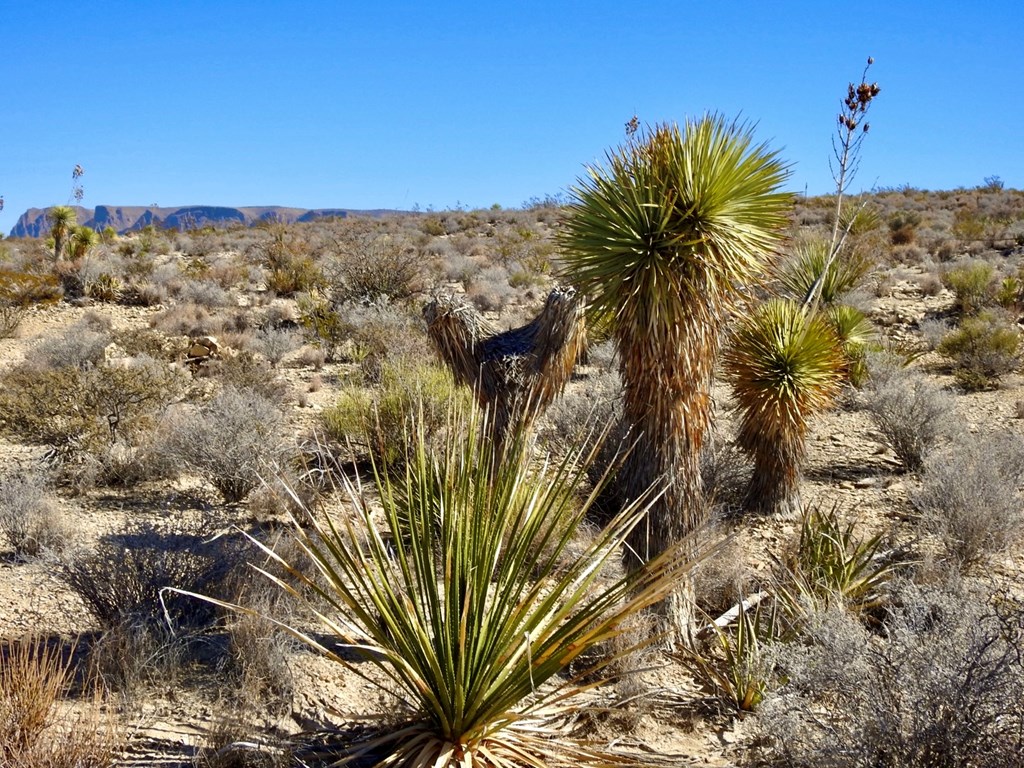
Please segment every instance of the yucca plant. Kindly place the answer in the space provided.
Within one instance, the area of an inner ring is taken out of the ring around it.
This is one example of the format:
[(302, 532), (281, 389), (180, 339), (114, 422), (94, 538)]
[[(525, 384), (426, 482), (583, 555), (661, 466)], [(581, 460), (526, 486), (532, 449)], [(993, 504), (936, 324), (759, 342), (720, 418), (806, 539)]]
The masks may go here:
[(834, 304), (860, 284), (872, 266), (864, 257), (855, 254), (846, 259), (830, 259), (831, 245), (828, 241), (816, 239), (798, 244), (795, 248), (793, 258), (785, 263), (779, 271), (779, 280), (782, 286), (783, 294), (797, 301), (803, 302), (811, 295), (812, 289), (820, 280), (819, 303), (825, 307)]
[(847, 378), (854, 387), (861, 387), (868, 377), (867, 363), (867, 354), (873, 348), (878, 349), (877, 334), (873, 325), (863, 313), (854, 307), (843, 304), (835, 304), (827, 307), (825, 314), (834, 331), (841, 346), (845, 360)]
[[(608, 154), (604, 166), (591, 167), (575, 189), (560, 236), (564, 263), (563, 277), (589, 299), (591, 320), (607, 321), (617, 347), (624, 390), (624, 418), (636, 442), (620, 475), (626, 498), (637, 498), (654, 483), (664, 483), (666, 490), (630, 538), (632, 568), (656, 557), (694, 530), (706, 516), (699, 464), (700, 448), (712, 417), (711, 386), (725, 320), (745, 285), (763, 271), (766, 257), (778, 244), (792, 197), (779, 189), (788, 172), (776, 153), (754, 143), (750, 128), (714, 115), (679, 126), (662, 125), (634, 134), (626, 144)], [(662, 608), (669, 622), (682, 636), (692, 613), (682, 592)]]
[(82, 258), (93, 248), (100, 243), (100, 237), (98, 233), (90, 227), (83, 225), (79, 225), (71, 228), (68, 238), (68, 249), (72, 258), (77, 260)]
[[(599, 644), (618, 636), (625, 620), (665, 597), (688, 567), (679, 544), (643, 568), (625, 573), (618, 562), (621, 544), (646, 511), (652, 498), (645, 493), (595, 536), (582, 541), (578, 535), (593, 494), (581, 506), (576, 499), (588, 456), (574, 455), (561, 464), (532, 466), (523, 449), (523, 429), (497, 462), (485, 423), (474, 415), (450, 429), (451, 438), (443, 450), (431, 452), (422, 438), (401, 479), (383, 471), (376, 474), (383, 519), (372, 513), (359, 488), (345, 482), (352, 516), (339, 520), (308, 514), (295, 521), (294, 536), (316, 573), (304, 572), (265, 547), (266, 554), (289, 574), (288, 581), (266, 574), (291, 596), (308, 601), (331, 638), (323, 643), (299, 628), (286, 629), (346, 670), (390, 691), (409, 706), (404, 720), (375, 737), (340, 747), (339, 759), (384, 755), (381, 766), (541, 766), (599, 763), (622, 759), (570, 739), (557, 722), (581, 707), (572, 697), (597, 683), (576, 684), (558, 676)], [(354, 658), (376, 667), (381, 674), (369, 674)]]
[(829, 406), (839, 392), (844, 379), (845, 366), (842, 349), (832, 327), (822, 314), (813, 314), (806, 308), (788, 299), (773, 299), (763, 304), (739, 323), (724, 359), (725, 370), (732, 383), (741, 421), (737, 442), (741, 449), (753, 458), (754, 470), (746, 495), (745, 507), (767, 513), (796, 514), (800, 509), (799, 482), (806, 448), (805, 440), (809, 416)]
[(867, 538), (856, 536), (856, 522), (842, 522), (837, 505), (827, 509), (819, 506), (809, 507), (803, 514), (799, 543), (795, 554), (783, 563), (785, 574), (777, 593), (788, 614), (796, 618), (810, 608), (824, 608), (836, 602), (859, 614), (869, 614), (883, 605), (886, 598), (886, 587), (898, 564), (894, 560), (885, 558), (880, 551), (882, 534)]
[(70, 236), (77, 223), (77, 214), (71, 206), (55, 206), (48, 211), (47, 216), (50, 223), (50, 233), (54, 241), (54, 258), (57, 262), (62, 259)]
[(782, 629), (774, 603), (768, 608), (765, 602), (760, 601), (752, 605), (743, 602), (739, 607), (739, 613), (733, 626), (721, 627), (716, 622), (709, 625), (714, 638), (706, 647), (693, 641), (674, 655), (691, 674), (703, 693), (739, 712), (748, 712), (756, 710), (774, 681), (775, 671), (765, 653), (766, 644), (780, 639)]

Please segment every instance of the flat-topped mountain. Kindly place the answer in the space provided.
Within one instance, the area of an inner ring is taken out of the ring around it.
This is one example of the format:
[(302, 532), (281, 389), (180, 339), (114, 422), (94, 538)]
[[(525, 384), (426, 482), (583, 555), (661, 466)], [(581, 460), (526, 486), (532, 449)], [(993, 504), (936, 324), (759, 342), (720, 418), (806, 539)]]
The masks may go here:
[[(339, 209), (305, 209), (276, 206), (229, 207), (200, 205), (178, 207), (97, 205), (94, 209), (75, 206), (78, 222), (97, 230), (111, 227), (120, 234), (139, 230), (150, 225), (172, 229), (187, 230), (205, 226), (227, 227), (233, 225), (249, 226), (262, 221), (289, 223), (308, 221), (326, 217), (377, 216), (395, 212), (383, 209), (365, 210)], [(10, 233), (10, 237), (41, 237), (49, 232), (49, 223), (46, 214), (49, 209), (31, 208), (22, 214)]]

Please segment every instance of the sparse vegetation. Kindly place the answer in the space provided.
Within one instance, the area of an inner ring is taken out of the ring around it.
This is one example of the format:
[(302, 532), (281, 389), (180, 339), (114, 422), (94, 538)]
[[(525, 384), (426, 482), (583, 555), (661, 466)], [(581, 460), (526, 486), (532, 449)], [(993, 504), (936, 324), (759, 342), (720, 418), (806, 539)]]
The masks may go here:
[(989, 556), (1002, 550), (1019, 539), (1024, 531), (1024, 517), (1019, 489), (1024, 478), (1024, 444), (1018, 436), (1007, 433), (997, 433), (983, 438), (961, 438), (954, 446), (925, 460), (922, 487), (913, 500), (920, 513), (922, 528), (934, 535), (945, 556), (958, 568), (967, 569), (979, 565)]
[(1004, 376), (1015, 371), (1020, 363), (1021, 338), (1019, 329), (1004, 316), (993, 310), (986, 310), (973, 317), (965, 317), (958, 326), (943, 337), (937, 351), (952, 362), (956, 379), (963, 388), (969, 391), (989, 389), (997, 387)]

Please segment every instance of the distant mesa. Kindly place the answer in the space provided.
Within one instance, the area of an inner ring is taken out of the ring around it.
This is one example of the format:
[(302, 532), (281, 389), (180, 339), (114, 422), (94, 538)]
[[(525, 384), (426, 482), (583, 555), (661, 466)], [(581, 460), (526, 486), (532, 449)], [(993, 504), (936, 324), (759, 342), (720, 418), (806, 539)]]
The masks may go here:
[[(193, 206), (176, 207), (100, 205), (93, 209), (74, 206), (78, 222), (99, 231), (109, 227), (122, 234), (140, 230), (150, 225), (165, 229), (185, 231), (206, 226), (224, 227), (233, 226), (250, 226), (259, 222), (274, 221), (283, 223), (306, 222), (322, 218), (357, 216), (380, 216), (397, 212), (385, 209), (361, 210), (333, 208), (327, 209), (304, 209), (276, 206), (254, 207)], [(49, 232), (49, 222), (46, 216), (48, 209), (30, 208), (20, 217), (10, 233), (10, 237), (43, 237)]]

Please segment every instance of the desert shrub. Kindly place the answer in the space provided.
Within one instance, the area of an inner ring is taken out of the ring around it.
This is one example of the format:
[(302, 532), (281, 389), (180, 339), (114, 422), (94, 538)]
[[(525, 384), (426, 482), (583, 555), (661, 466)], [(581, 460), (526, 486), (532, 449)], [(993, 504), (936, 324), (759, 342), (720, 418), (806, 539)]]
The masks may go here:
[(324, 268), (332, 301), (335, 305), (350, 303), (374, 304), (382, 300), (401, 301), (407, 299), (419, 290), (423, 257), (413, 243), (403, 236), (352, 225), (346, 227), (334, 241), (333, 253)]
[(164, 288), (137, 278), (127, 282), (122, 286), (119, 297), (120, 303), (129, 306), (151, 307), (165, 304), (168, 299), (168, 291)]
[(53, 275), (39, 274), (6, 268), (0, 268), (0, 339), (12, 336), (20, 324), (29, 307), (35, 304), (51, 304), (59, 301), (63, 294), (59, 281)]
[(266, 271), (266, 284), (267, 290), (281, 296), (288, 296), (298, 293), (307, 292), (323, 286), (324, 278), (312, 257), (310, 244), (296, 228), (282, 225), (272, 225), (264, 229), (265, 234), (248, 248), (248, 254), (258, 262)]
[(921, 516), (920, 523), (924, 530), (935, 535), (946, 556), (959, 568), (968, 568), (983, 562), (988, 555), (1003, 550), (1021, 536), (1024, 519), (1019, 488), (1024, 477), (1024, 445), (1019, 437), (1004, 433), (986, 436), (984, 440), (976, 438), (961, 439), (955, 447), (928, 457), (925, 462), (922, 486), (912, 499)]
[(19, 558), (33, 558), (48, 553), (58, 553), (63, 550), (69, 539), (71, 531), (69, 526), (50, 497), (46, 476), (36, 472), (24, 472), (18, 473), (2, 471), (0, 475), (0, 536)]
[(341, 352), (351, 336), (352, 328), (337, 307), (334, 306), (327, 296), (319, 292), (312, 292), (298, 297), (297, 304), (299, 315), (299, 322), (305, 333), (307, 340), (321, 350), (326, 361), (333, 362)]
[(914, 242), (917, 232), (917, 228), (921, 223), (921, 216), (918, 212), (911, 210), (904, 210), (891, 213), (888, 221), (891, 243), (895, 245), (906, 245)]
[(147, 328), (127, 328), (118, 330), (113, 333), (113, 341), (126, 355), (133, 358), (146, 357), (156, 360), (174, 361), (180, 352), (181, 340), (173, 339), (158, 331)]
[(113, 718), (101, 712), (103, 703), (98, 694), (74, 715), (63, 704), (63, 699), (75, 682), (75, 672), (70, 654), (65, 655), (59, 646), (50, 645), (43, 638), (25, 638), (0, 645), (0, 763), (7, 768), (109, 768), (116, 764), (116, 753), (120, 746)]
[(240, 391), (251, 391), (272, 402), (279, 403), (285, 399), (289, 390), (287, 383), (279, 378), (268, 362), (257, 358), (252, 352), (242, 351), (211, 362), (201, 369), (201, 375), (218, 378), (224, 388), (233, 388)]
[(927, 318), (919, 322), (919, 331), (925, 345), (930, 350), (937, 350), (943, 339), (951, 330), (950, 324), (944, 320), (939, 318)]
[[(547, 450), (558, 456), (564, 456), (574, 447), (599, 448), (586, 468), (589, 477), (594, 483), (614, 466), (626, 447), (626, 429), (621, 420), (622, 406), (622, 383), (616, 370), (594, 367), (579, 385), (570, 385), (559, 398), (555, 399), (542, 417), (538, 426), (538, 437)], [(617, 487), (612, 479), (608, 484), (609, 491), (614, 492)]]
[(105, 630), (131, 624), (160, 629), (192, 631), (210, 626), (219, 614), (213, 605), (173, 592), (160, 592), (169, 587), (226, 597), (224, 587), (232, 570), (237, 567), (241, 557), (240, 538), (226, 535), (216, 536), (209, 526), (180, 518), (160, 525), (146, 522), (130, 521), (114, 534), (104, 536), (93, 549), (80, 551), (60, 565), (57, 576), (80, 598), (93, 619)]
[(350, 328), (353, 356), (358, 360), (364, 380), (369, 383), (379, 383), (383, 370), (388, 361), (399, 361), (403, 364), (414, 365), (417, 361), (426, 362), (430, 356), (430, 345), (423, 330), (422, 322), (415, 320), (404, 310), (384, 299), (373, 304), (349, 306), (345, 313), (345, 320)]
[(880, 357), (874, 357), (869, 363), (870, 378), (862, 391), (862, 401), (864, 408), (888, 445), (907, 470), (915, 471), (921, 468), (926, 457), (942, 439), (952, 434), (954, 425), (955, 405), (952, 398), (921, 374)]
[(961, 386), (970, 391), (994, 388), (998, 385), (1001, 377), (1016, 370), (1020, 363), (1020, 350), (1021, 342), (1019, 329), (1003, 315), (994, 311), (983, 311), (976, 316), (964, 318), (959, 326), (946, 335), (939, 344), (938, 352), (952, 361), (954, 375)]
[(156, 330), (172, 336), (188, 336), (193, 337), (209, 335), (216, 335), (222, 329), (222, 322), (217, 318), (211, 315), (205, 308), (191, 304), (176, 304), (167, 308), (150, 318), (149, 323), (150, 327)]
[(86, 369), (77, 368), (39, 369), (23, 366), (13, 369), (3, 376), (0, 391), (0, 427), (20, 440), (51, 445), (63, 452), (97, 451), (119, 439), (131, 440), (151, 427), (156, 415), (176, 397), (183, 385), (181, 373), (153, 360), (140, 358), (125, 366), (103, 366)]
[(297, 333), (288, 329), (266, 328), (259, 331), (252, 342), (253, 350), (268, 360), (272, 366), (276, 367), (285, 357), (298, 349), (301, 345), (301, 341)]
[(946, 272), (942, 277), (943, 282), (954, 294), (955, 307), (959, 313), (966, 315), (978, 312), (991, 298), (993, 291), (993, 268), (987, 262), (978, 261), (959, 266)]
[(235, 303), (230, 293), (215, 283), (199, 280), (187, 280), (181, 284), (176, 292), (179, 302), (207, 308), (218, 308), (231, 306)]
[(758, 718), (767, 745), (760, 751), (768, 764), (798, 768), (991, 768), (1019, 765), (1024, 749), (1024, 710), (1019, 706), (1024, 694), (1024, 610), (1015, 603), (990, 604), (984, 597), (907, 587), (900, 604), (885, 621), (882, 636), (874, 635), (843, 611), (817, 613), (802, 642), (774, 646), (776, 660), (789, 682), (767, 697)]
[(515, 290), (509, 283), (507, 270), (503, 267), (495, 265), (483, 269), (474, 276), (466, 290), (466, 294), (481, 311), (499, 311), (504, 308), (515, 295)]
[(188, 643), (217, 620), (218, 611), (212, 604), (191, 598), (165, 588), (172, 587), (228, 598), (232, 572), (240, 563), (242, 547), (240, 537), (214, 536), (214, 530), (203, 524), (179, 519), (158, 525), (130, 520), (116, 533), (103, 537), (93, 549), (80, 551), (60, 565), (57, 576), (77, 595), (103, 631), (89, 649), (90, 667), (108, 687), (128, 693), (142, 683), (169, 684), (188, 656)]
[(273, 402), (255, 391), (226, 387), (220, 394), (198, 408), (192, 417), (179, 420), (169, 439), (171, 449), (181, 460), (215, 487), (228, 504), (240, 501), (261, 482), (261, 475), (269, 476), (275, 465), (283, 459), (285, 450), (282, 434), (283, 416)]
[(83, 368), (102, 364), (105, 357), (105, 350), (111, 339), (107, 331), (94, 329), (84, 322), (78, 322), (59, 336), (43, 339), (27, 351), (26, 360), (30, 365), (40, 368), (55, 368), (70, 367)]
[(447, 368), (420, 361), (412, 362), (397, 360), (386, 362), (382, 368), (379, 385), (372, 388), (348, 387), (333, 406), (326, 407), (321, 415), (321, 423), (328, 440), (361, 448), (384, 466), (401, 465), (415, 447), (411, 441), (415, 434), (409, 427), (419, 423), (421, 434), (432, 444), (444, 435), (449, 413), (454, 404), (467, 402), (468, 396), (464, 388), (457, 388)]

